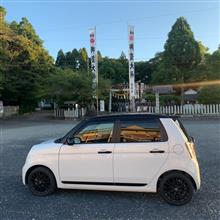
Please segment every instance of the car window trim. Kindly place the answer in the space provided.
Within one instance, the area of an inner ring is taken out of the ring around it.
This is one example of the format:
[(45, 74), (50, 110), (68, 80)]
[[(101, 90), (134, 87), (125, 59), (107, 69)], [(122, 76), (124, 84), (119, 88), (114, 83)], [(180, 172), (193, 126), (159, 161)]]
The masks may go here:
[(87, 119), (84, 119), (75, 126), (62, 138), (61, 143), (66, 144), (66, 142), (67, 138), (68, 138), (78, 130), (85, 124), (88, 122)]
[(121, 126), (120, 121), (118, 118), (115, 122), (114, 133), (114, 139), (112, 138), (114, 141), (114, 143), (120, 143), (120, 132)]

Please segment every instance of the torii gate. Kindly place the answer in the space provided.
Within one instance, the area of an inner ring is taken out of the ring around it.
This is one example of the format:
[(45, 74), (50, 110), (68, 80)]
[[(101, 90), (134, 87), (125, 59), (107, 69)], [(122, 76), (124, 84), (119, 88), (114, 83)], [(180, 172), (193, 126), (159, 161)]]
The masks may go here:
[[(159, 95), (162, 94), (169, 94), (174, 92), (173, 87), (168, 85), (166, 86), (152, 86), (151, 89), (154, 94), (155, 94), (156, 104), (156, 113), (159, 113), (159, 105), (160, 107), (159, 99)], [(109, 94), (109, 114), (112, 110), (112, 95), (113, 93), (121, 91), (125, 93), (124, 96), (128, 98), (129, 96), (129, 88), (123, 88), (121, 89), (110, 89)], [(144, 91), (146, 91), (145, 89)]]

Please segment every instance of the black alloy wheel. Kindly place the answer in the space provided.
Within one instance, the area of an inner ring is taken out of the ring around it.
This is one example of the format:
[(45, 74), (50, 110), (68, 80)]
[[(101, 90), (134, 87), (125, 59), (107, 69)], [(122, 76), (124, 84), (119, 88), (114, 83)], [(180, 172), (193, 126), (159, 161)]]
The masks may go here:
[(189, 177), (181, 173), (180, 173), (174, 172), (176, 173), (171, 173), (166, 175), (161, 181), (159, 186), (159, 190), (160, 194), (167, 203), (174, 205), (183, 205), (189, 202), (192, 198), (194, 192), (194, 188), (192, 183)]
[(39, 167), (33, 170), (32, 170), (28, 177), (28, 185), (29, 189), (33, 195), (41, 196), (45, 196), (50, 194), (54, 192), (56, 188), (56, 182), (53, 173), (48, 169), (44, 167)]

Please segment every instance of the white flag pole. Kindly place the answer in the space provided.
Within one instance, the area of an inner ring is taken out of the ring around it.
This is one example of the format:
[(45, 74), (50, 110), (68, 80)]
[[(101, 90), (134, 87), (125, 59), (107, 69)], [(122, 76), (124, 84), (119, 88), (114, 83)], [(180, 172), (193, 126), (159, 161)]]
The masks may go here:
[(136, 111), (135, 104), (135, 75), (134, 58), (134, 26), (130, 26), (129, 24), (128, 29), (128, 46), (129, 46), (128, 50), (129, 68), (129, 90), (130, 108), (133, 113), (134, 112)]
[(98, 63), (97, 59), (96, 44), (96, 27), (89, 29), (90, 37), (90, 41), (91, 59), (92, 77), (93, 77), (92, 79), (93, 97), (94, 98), (96, 99), (96, 103), (97, 107), (96, 106), (97, 113), (97, 115), (99, 111), (98, 98)]
[[(98, 116), (99, 112), (99, 97), (98, 90), (99, 92), (98, 85), (98, 58), (97, 49), (96, 52), (96, 99), (97, 113)], [(96, 26), (95, 28), (95, 42), (96, 40)], [(96, 44), (96, 49), (97, 47), (97, 42)]]

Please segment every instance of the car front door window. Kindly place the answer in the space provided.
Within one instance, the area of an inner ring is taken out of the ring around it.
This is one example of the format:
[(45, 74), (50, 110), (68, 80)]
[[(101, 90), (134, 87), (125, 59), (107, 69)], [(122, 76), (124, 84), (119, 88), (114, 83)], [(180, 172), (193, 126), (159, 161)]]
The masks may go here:
[(76, 137), (80, 139), (82, 144), (85, 144), (90, 143), (88, 144), (95, 143), (107, 143), (111, 142), (112, 135), (113, 131), (113, 125), (115, 125), (111, 122), (109, 123), (98, 123), (90, 124), (85, 127), (80, 131), (75, 134), (74, 137)]

